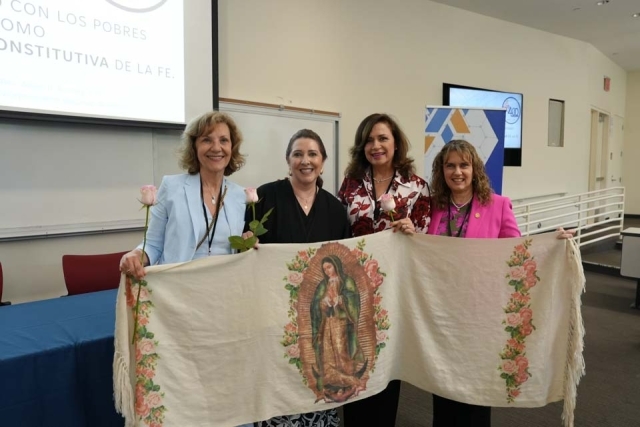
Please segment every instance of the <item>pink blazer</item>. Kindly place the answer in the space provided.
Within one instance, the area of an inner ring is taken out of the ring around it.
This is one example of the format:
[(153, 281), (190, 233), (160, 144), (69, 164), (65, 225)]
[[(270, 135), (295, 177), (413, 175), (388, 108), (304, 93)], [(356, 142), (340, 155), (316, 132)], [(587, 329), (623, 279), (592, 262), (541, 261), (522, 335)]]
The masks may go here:
[[(466, 238), (499, 238), (520, 237), (521, 234), (516, 221), (509, 198), (494, 194), (488, 205), (482, 206), (478, 200), (474, 197), (472, 208), (466, 233)], [(428, 234), (436, 234), (438, 226), (443, 216), (449, 213), (445, 210), (434, 208), (431, 215), (431, 219), (428, 230)]]

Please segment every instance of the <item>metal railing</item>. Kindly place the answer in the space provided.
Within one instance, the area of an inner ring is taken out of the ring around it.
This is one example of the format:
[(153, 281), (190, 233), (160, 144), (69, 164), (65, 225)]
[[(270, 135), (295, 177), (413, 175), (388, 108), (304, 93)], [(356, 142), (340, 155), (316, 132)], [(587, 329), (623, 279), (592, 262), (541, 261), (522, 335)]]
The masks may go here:
[(513, 206), (514, 213), (523, 236), (545, 232), (552, 231), (560, 227), (577, 229), (575, 240), (579, 245), (583, 246), (614, 237), (618, 237), (623, 229), (624, 213), (624, 187), (613, 187), (574, 195), (549, 199)]

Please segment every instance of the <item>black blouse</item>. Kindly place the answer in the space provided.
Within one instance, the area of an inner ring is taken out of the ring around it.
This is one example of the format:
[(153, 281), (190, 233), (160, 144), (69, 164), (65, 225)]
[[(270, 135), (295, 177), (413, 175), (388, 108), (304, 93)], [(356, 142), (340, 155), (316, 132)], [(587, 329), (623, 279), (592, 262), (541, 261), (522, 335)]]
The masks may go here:
[[(260, 201), (256, 204), (256, 219), (260, 220), (270, 208), (274, 208), (264, 226), (269, 231), (258, 238), (261, 243), (311, 243), (334, 240), (338, 240), (351, 237), (350, 226), (345, 208), (338, 199), (323, 189), (319, 189), (308, 215), (306, 215), (296, 199), (292, 186), (288, 179), (271, 182), (260, 187), (257, 190)], [(253, 218), (251, 208), (247, 208), (245, 219), (245, 231), (249, 229), (249, 223)]]

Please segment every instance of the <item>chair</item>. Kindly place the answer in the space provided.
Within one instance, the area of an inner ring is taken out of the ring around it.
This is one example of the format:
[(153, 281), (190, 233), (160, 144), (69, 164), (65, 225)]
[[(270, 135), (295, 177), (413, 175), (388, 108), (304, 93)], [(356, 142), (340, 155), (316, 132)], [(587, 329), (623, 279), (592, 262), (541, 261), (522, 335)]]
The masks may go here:
[(0, 262), (0, 306), (9, 305), (12, 303), (7, 301), (6, 302), (2, 302), (3, 283), (3, 276), (2, 265)]
[(119, 286), (121, 275), (119, 268), (119, 264), (122, 257), (128, 251), (115, 253), (92, 255), (63, 255), (62, 262), (64, 277), (68, 295), (74, 295), (113, 289)]

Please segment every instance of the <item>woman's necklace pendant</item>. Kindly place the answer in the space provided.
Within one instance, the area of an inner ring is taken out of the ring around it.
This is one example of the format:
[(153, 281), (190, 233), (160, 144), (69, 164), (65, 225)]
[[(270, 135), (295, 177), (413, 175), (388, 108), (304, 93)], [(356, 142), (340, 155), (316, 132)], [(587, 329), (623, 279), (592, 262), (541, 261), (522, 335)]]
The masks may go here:
[(216, 202), (215, 197), (216, 196), (212, 196), (211, 199), (212, 204), (215, 205)]

